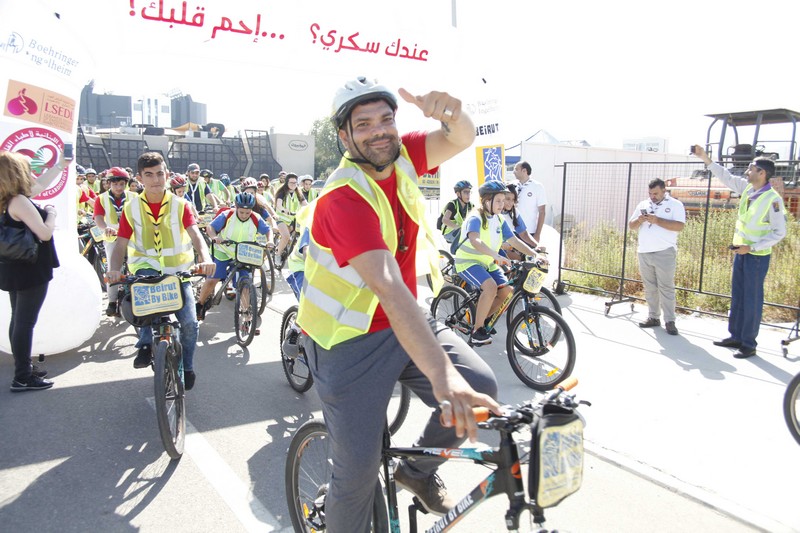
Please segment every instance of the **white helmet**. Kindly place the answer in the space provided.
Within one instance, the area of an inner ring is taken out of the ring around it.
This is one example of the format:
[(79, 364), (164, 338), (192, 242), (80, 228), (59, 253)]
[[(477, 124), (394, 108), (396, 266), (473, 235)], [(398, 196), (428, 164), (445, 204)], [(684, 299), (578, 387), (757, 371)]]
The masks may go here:
[(333, 105), (333, 113), (332, 120), (337, 130), (341, 128), (350, 115), (353, 108), (357, 105), (366, 101), (380, 99), (385, 100), (395, 112), (397, 108), (397, 100), (395, 96), (389, 89), (382, 85), (378, 84), (376, 80), (368, 80), (365, 76), (361, 76), (353, 80), (346, 82), (344, 86), (338, 89), (334, 98)]

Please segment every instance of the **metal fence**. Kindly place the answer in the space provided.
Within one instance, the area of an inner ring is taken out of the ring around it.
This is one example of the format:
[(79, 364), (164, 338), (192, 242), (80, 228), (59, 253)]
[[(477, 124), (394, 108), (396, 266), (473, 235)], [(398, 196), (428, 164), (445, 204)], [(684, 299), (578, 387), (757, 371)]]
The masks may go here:
[[(563, 168), (563, 191), (561, 212), (554, 224), (561, 230), (559, 275), (557, 291), (572, 286), (596, 291), (612, 296), (606, 303), (606, 314), (614, 304), (643, 300), (637, 254), (637, 232), (628, 230), (628, 222), (637, 204), (648, 197), (648, 183), (656, 177), (664, 180), (671, 195), (684, 203), (687, 211), (687, 225), (679, 235), (676, 280), (678, 303), (681, 309), (725, 316), (729, 305), (732, 255), (727, 248), (731, 242), (738, 206), (738, 197), (716, 180), (709, 179), (703, 163), (625, 162), (589, 162), (585, 163), (564, 163)], [(781, 274), (788, 270), (796, 280), (796, 265), (786, 265), (787, 261), (797, 253), (800, 244), (785, 241), (776, 247), (765, 287), (765, 305), (784, 310), (785, 315), (797, 316), (799, 293), (788, 288), (797, 286)], [(777, 178), (775, 184), (783, 191), (783, 179)]]

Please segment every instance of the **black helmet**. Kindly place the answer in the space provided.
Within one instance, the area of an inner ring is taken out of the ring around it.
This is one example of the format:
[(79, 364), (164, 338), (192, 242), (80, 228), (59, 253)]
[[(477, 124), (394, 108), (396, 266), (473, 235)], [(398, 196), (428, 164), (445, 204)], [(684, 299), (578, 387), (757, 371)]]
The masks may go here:
[(501, 193), (505, 193), (507, 189), (504, 183), (498, 180), (489, 180), (479, 187), (479, 194), (481, 197), (489, 195), (493, 195)]
[(389, 89), (382, 85), (378, 84), (376, 80), (370, 80), (363, 76), (361, 76), (353, 80), (347, 82), (337, 90), (333, 103), (333, 111), (332, 120), (337, 130), (340, 129), (350, 115), (353, 108), (360, 103), (371, 100), (381, 99), (386, 101), (390, 106), (393, 111), (397, 111), (397, 100), (395, 96)]
[(454, 190), (456, 194), (460, 193), (462, 190), (467, 189), (472, 189), (472, 186), (470, 182), (466, 180), (461, 180), (456, 183), (454, 187)]
[(200, 177), (206, 178), (207, 177), (212, 177), (212, 179), (214, 175), (212, 171), (208, 169), (204, 169), (200, 171)]

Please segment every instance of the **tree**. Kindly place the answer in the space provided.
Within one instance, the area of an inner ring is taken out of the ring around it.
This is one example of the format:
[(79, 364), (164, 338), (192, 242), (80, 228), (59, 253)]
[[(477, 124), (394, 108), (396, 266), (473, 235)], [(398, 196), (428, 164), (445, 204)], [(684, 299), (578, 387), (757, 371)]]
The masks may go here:
[(338, 140), (337, 133), (330, 119), (328, 117), (315, 120), (311, 129), (311, 134), (315, 140), (315, 154), (314, 158), (316, 175), (317, 179), (324, 179), (328, 177), (338, 165), (342, 157), (337, 144)]

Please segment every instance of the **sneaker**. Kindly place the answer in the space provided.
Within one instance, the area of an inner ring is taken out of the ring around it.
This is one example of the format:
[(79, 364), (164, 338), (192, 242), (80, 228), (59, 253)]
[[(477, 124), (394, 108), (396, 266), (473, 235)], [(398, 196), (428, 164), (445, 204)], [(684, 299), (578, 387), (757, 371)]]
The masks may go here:
[(473, 345), (483, 345), (490, 344), (492, 341), (491, 336), (486, 332), (485, 328), (481, 327), (474, 331), (473, 331), (470, 337), (470, 343)]
[(21, 382), (16, 380), (12, 381), (11, 388), (10, 387), (11, 392), (18, 392), (40, 390), (44, 390), (53, 387), (54, 383), (51, 381), (43, 379), (35, 375), (32, 375), (27, 382)]
[(287, 357), (291, 359), (295, 359), (299, 352), (299, 347), (298, 342), (299, 332), (292, 329), (286, 337), (283, 342), (281, 347), (283, 352)]
[(106, 316), (111, 317), (113, 317), (117, 315), (117, 307), (116, 302), (109, 302), (109, 303), (105, 311)]
[(427, 477), (419, 478), (413, 477), (406, 472), (407, 468), (401, 464), (395, 469), (394, 476), (394, 480), (398, 486), (414, 494), (427, 511), (438, 516), (442, 516), (455, 506), (456, 502), (448, 493), (444, 484), (437, 474), (432, 474)]
[(673, 320), (665, 323), (665, 328), (667, 333), (671, 335), (678, 335), (678, 331)]
[(194, 386), (196, 378), (196, 373), (192, 370), (184, 370), (184, 386), (185, 390), (191, 390)]
[(47, 376), (48, 375), (48, 371), (42, 369), (36, 365), (32, 365), (32, 370), (31, 374), (39, 378), (43, 378)]
[(150, 345), (145, 345), (139, 349), (136, 357), (133, 363), (134, 368), (138, 369), (145, 368), (151, 365), (152, 359), (152, 353)]
[(644, 322), (641, 322), (637, 325), (641, 328), (647, 328), (656, 327), (660, 326), (660, 320), (657, 318), (651, 318), (653, 317), (649, 318)]

